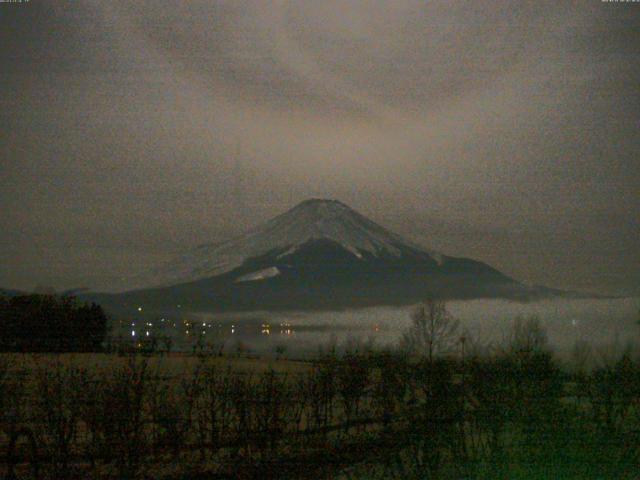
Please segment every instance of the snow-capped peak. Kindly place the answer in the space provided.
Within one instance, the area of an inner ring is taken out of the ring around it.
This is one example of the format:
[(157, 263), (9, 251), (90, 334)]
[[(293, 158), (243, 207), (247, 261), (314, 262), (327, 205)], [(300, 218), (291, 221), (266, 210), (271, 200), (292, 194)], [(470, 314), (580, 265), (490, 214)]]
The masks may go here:
[(364, 253), (376, 256), (383, 252), (388, 255), (400, 256), (403, 248), (420, 251), (428, 254), (437, 261), (441, 258), (437, 253), (428, 251), (408, 241), (361, 215), (340, 201), (320, 199), (310, 199), (303, 202), (286, 212), (256, 227), (239, 237), (220, 244), (203, 245), (182, 256), (153, 275), (155, 285), (167, 285), (215, 276), (237, 268), (247, 259), (263, 255), (274, 250), (281, 250), (283, 256), (293, 253), (301, 246), (310, 241), (325, 239), (339, 244), (358, 258), (362, 258)]

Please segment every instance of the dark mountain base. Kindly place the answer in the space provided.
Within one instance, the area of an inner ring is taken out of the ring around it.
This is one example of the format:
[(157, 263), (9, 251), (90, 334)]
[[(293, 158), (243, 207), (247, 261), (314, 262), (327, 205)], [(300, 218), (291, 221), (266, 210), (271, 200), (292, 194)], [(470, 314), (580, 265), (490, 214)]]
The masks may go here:
[[(389, 305), (404, 305), (416, 303), (429, 298), (450, 299), (503, 298), (523, 301), (556, 295), (560, 293), (549, 289), (526, 287), (483, 263), (467, 259), (448, 257), (441, 265), (419, 251), (404, 251), (402, 257), (357, 257), (336, 244), (323, 240), (308, 245), (292, 254), (284, 255), (279, 250), (251, 260), (234, 271), (215, 277), (168, 287), (133, 291), (120, 294), (88, 294), (89, 298), (107, 307), (115, 314), (133, 314), (142, 306), (144, 311), (165, 314), (193, 311), (219, 312), (269, 310), (334, 310)], [(280, 272), (272, 278), (249, 281), (239, 281), (244, 275), (274, 266)]]

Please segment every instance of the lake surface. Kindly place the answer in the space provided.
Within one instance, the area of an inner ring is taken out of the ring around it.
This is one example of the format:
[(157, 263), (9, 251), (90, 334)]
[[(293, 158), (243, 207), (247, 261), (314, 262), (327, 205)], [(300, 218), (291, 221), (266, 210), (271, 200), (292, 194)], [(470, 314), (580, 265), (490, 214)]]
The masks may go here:
[[(577, 342), (586, 342), (593, 346), (595, 356), (621, 351), (630, 344), (640, 344), (640, 298), (620, 299), (558, 299), (524, 303), (501, 300), (473, 300), (448, 302), (447, 307), (451, 314), (459, 320), (461, 329), (476, 342), (485, 345), (498, 345), (509, 332), (515, 318), (537, 316), (546, 328), (550, 345), (561, 355), (567, 356)], [(230, 351), (241, 341), (244, 349), (260, 354), (273, 353), (278, 345), (290, 355), (307, 355), (317, 353), (319, 348), (335, 344), (340, 348), (359, 343), (372, 343), (379, 346), (392, 346), (397, 344), (402, 334), (411, 323), (411, 313), (416, 307), (378, 307), (356, 310), (329, 312), (293, 312), (283, 313), (257, 312), (242, 314), (193, 314), (194, 321), (215, 325), (225, 334), (225, 350)]]

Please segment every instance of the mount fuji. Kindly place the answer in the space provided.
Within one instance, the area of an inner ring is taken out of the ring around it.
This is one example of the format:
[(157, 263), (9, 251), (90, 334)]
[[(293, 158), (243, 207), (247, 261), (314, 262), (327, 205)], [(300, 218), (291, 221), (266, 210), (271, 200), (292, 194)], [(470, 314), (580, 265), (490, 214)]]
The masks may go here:
[(178, 310), (219, 311), (335, 309), (381, 305), (400, 305), (414, 303), (429, 298), (500, 298), (523, 299), (552, 295), (555, 291), (541, 287), (526, 286), (481, 262), (465, 258), (451, 257), (422, 247), (384, 228), (337, 200), (311, 199), (249, 231), (240, 237), (221, 243), (200, 246), (142, 277), (136, 278), (139, 288), (121, 293), (92, 293), (84, 295), (118, 312), (130, 312), (135, 306), (144, 305), (146, 311), (169, 313)]

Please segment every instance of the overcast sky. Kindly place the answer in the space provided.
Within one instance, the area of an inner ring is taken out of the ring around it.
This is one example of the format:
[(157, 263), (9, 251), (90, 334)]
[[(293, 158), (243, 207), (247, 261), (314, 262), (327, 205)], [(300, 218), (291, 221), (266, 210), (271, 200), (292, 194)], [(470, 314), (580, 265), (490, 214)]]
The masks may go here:
[(336, 198), (386, 226), (443, 253), (480, 259), (521, 280), (554, 287), (640, 294), (640, 3), (604, 3), (599, 0), (545, 2), (376, 0), (213, 1), (50, 2), (0, 3), (0, 286), (13, 288), (101, 286), (149, 268), (184, 248), (229, 237), (310, 197)]

